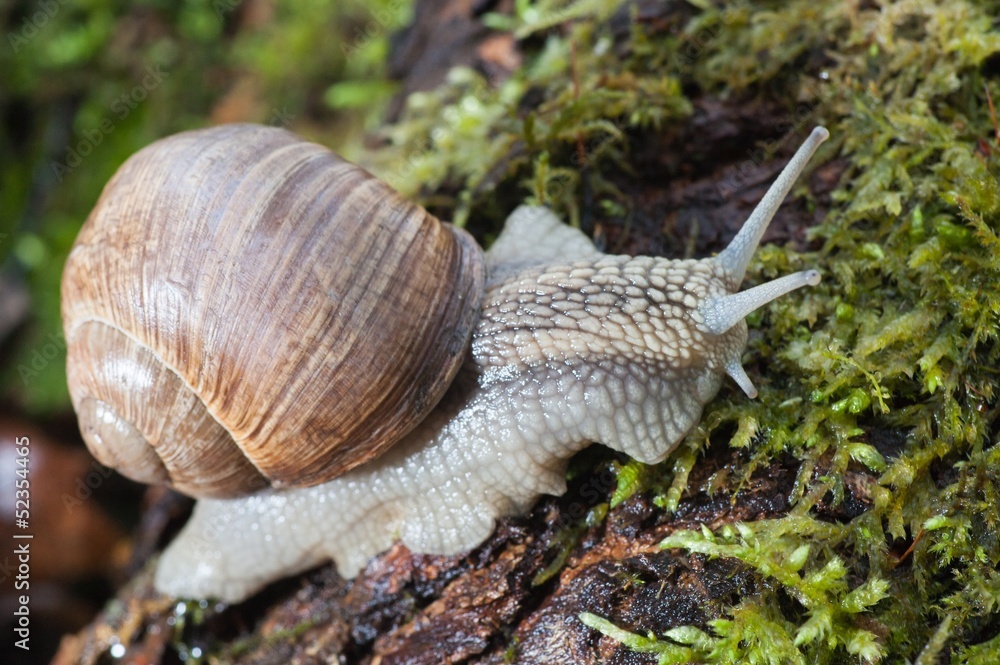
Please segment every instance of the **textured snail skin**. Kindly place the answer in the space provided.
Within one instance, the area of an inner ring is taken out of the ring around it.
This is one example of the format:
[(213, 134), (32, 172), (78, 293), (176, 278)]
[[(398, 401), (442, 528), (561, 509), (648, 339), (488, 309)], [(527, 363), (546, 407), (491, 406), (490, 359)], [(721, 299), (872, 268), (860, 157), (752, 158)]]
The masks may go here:
[(332, 559), (343, 576), (354, 577), (370, 558), (400, 538), (412, 551), (452, 555), (476, 546), (489, 536), (498, 517), (527, 511), (539, 495), (564, 493), (566, 461), (594, 440), (648, 464), (663, 460), (692, 428), (728, 373), (752, 398), (756, 392), (739, 363), (747, 339), (746, 314), (786, 292), (819, 282), (818, 272), (807, 270), (737, 294), (748, 264), (770, 218), (815, 149), (829, 134), (817, 127), (729, 247), (715, 258), (682, 261), (600, 254), (582, 233), (561, 224), (549, 210), (523, 207), (514, 212), (486, 257), (490, 276), (469, 356), (441, 403), (418, 427), (380, 457), (319, 486), (264, 491), (241, 499), (200, 499), (190, 521), (161, 557), (155, 581), (158, 590), (171, 595), (239, 601), (274, 580)]

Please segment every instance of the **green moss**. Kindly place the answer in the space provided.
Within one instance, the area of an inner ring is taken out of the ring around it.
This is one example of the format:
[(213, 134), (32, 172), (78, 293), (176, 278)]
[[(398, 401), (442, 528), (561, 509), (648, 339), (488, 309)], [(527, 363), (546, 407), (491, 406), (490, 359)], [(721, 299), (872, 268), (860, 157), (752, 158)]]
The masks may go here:
[[(612, 213), (629, 202), (600, 174), (627, 168), (631, 149), (671, 120), (686, 116), (693, 96), (771, 100), (790, 111), (774, 120), (779, 131), (797, 135), (822, 121), (834, 136), (815, 161), (839, 159), (844, 169), (827, 219), (810, 232), (822, 250), (803, 257), (781, 248), (762, 247), (751, 269), (751, 281), (816, 264), (825, 277), (821, 287), (778, 301), (749, 320), (755, 335), (748, 358), (769, 358), (757, 402), (725, 390), (673, 457), (658, 467), (619, 474), (620, 483), (639, 477), (665, 511), (676, 507), (702, 446), (725, 431), (749, 455), (738, 476), (746, 482), (754, 471), (790, 456), (801, 464), (787, 517), (709, 532), (675, 533), (664, 545), (685, 552), (737, 559), (771, 583), (704, 626), (679, 628), (660, 636), (639, 636), (591, 614), (580, 620), (634, 649), (658, 654), (660, 662), (942, 662), (993, 662), (998, 652), (997, 566), (1000, 562), (996, 386), (998, 381), (1000, 302), (1000, 151), (986, 93), (1000, 100), (1000, 32), (993, 26), (996, 4), (900, 2), (869, 5), (814, 0), (765, 4), (699, 0), (691, 20), (675, 30), (657, 31), (656, 24), (633, 20), (627, 49), (615, 43), (606, 19), (616, 3), (561, 3), (576, 20), (545, 21), (546, 3), (519, 2), (514, 17), (491, 17), (496, 26), (531, 39), (526, 66), (495, 88), (469, 71), (456, 71), (445, 86), (411, 97), (403, 121), (385, 131), (392, 145), (378, 156), (377, 169), (463, 223), (473, 214), (497, 225), (509, 206), (498, 200), (503, 195), (545, 202), (574, 222), (582, 205), (582, 172), (586, 172), (594, 209)], [(845, 497), (847, 472), (871, 474), (867, 511), (843, 524), (816, 519), (816, 503)], [(878, 432), (892, 432), (899, 445), (882, 445)]]
[[(814, 525), (805, 523), (802, 517), (794, 515), (787, 518), (756, 523), (753, 528), (744, 524), (726, 525), (715, 535), (706, 528), (699, 532), (678, 532), (661, 543), (666, 548), (679, 548), (713, 557), (726, 557), (738, 560), (757, 571), (762, 577), (776, 581), (778, 585), (764, 585), (764, 591), (729, 611), (731, 617), (711, 622), (713, 633), (700, 635), (698, 643), (711, 648), (706, 655), (722, 659), (714, 662), (825, 662), (833, 653), (842, 652), (858, 657), (862, 662), (875, 662), (881, 658), (884, 648), (872, 631), (860, 627), (854, 617), (868, 612), (888, 596), (889, 582), (875, 574), (852, 589), (848, 583), (848, 569), (844, 560), (832, 553), (832, 546), (845, 536), (842, 529), (824, 528), (819, 534), (823, 543), (811, 544), (802, 540), (802, 528), (814, 533)], [(802, 610), (799, 621), (791, 621), (780, 611), (782, 593), (790, 595)]]
[[(552, 17), (568, 16), (589, 18), (573, 25), (566, 35), (553, 31), (526, 65), (497, 86), (491, 86), (479, 74), (467, 69), (453, 69), (446, 84), (434, 90), (410, 95), (403, 120), (383, 131), (391, 143), (369, 157), (371, 170), (407, 195), (435, 195), (424, 202), (448, 210), (447, 218), (459, 225), (465, 224), (473, 210), (498, 222), (507, 206), (498, 204), (495, 186), (502, 181), (520, 184), (527, 200), (547, 204), (575, 220), (578, 214), (581, 169), (585, 167), (594, 178), (588, 183), (597, 195), (600, 206), (609, 206), (625, 198), (602, 173), (606, 169), (628, 169), (624, 151), (629, 130), (657, 128), (668, 120), (685, 116), (691, 111), (677, 78), (662, 73), (659, 62), (633, 51), (630, 57), (622, 58), (601, 20), (621, 5), (618, 0), (582, 1), (574, 3), (542, 3), (529, 9), (539, 25), (547, 25)], [(527, 95), (545, 100), (526, 109), (522, 103)]]
[(613, 509), (643, 489), (646, 481), (648, 466), (633, 460), (619, 467), (617, 477), (617, 484), (609, 504), (609, 508)]
[(255, 650), (263, 650), (270, 646), (280, 648), (294, 642), (311, 629), (323, 623), (322, 617), (310, 617), (290, 626), (278, 628), (271, 631), (264, 637), (254, 635), (240, 639), (228, 645), (225, 650), (214, 655), (223, 662), (235, 660), (241, 656)]

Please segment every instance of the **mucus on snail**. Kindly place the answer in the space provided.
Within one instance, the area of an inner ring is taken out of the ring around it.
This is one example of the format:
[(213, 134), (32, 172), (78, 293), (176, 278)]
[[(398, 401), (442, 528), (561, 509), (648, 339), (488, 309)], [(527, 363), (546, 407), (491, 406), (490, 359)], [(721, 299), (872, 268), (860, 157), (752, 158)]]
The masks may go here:
[(828, 131), (814, 128), (728, 247), (713, 258), (687, 260), (607, 255), (545, 208), (519, 206), (485, 255), (466, 233), (438, 220), (365, 171), (280, 128), (231, 125), (179, 134), (156, 142), (131, 157), (110, 181), (81, 231), (65, 267), (62, 292), (71, 397), (88, 447), (100, 461), (139, 481), (170, 485), (199, 499), (191, 519), (160, 559), (154, 584), (168, 595), (240, 601), (272, 581), (332, 559), (342, 575), (353, 578), (369, 559), (399, 539), (417, 553), (457, 554), (488, 538), (498, 517), (527, 511), (539, 495), (564, 493), (566, 462), (591, 442), (599, 442), (648, 464), (662, 461), (695, 425), (727, 374), (752, 398), (757, 392), (740, 363), (747, 339), (746, 315), (779, 296), (820, 280), (813, 269), (738, 291), (764, 229)]

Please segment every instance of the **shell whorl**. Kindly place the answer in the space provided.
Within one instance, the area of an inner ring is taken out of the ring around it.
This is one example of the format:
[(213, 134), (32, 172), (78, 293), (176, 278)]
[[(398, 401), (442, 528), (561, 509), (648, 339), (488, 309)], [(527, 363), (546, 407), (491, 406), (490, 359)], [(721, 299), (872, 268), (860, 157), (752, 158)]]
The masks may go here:
[[(192, 495), (230, 495), (265, 488), (268, 482), (244, 456), (226, 429), (213, 418), (199, 398), (181, 378), (148, 348), (117, 329), (101, 322), (87, 321), (78, 328), (70, 343), (70, 354), (75, 358), (88, 358), (89, 362), (70, 362), (68, 380), (73, 389), (81, 429), (93, 454), (104, 465), (121, 470), (134, 480), (150, 484), (170, 484)], [(162, 418), (163, 413), (173, 414), (171, 419)], [(155, 449), (146, 441), (156, 441)]]
[[(80, 234), (65, 268), (62, 295), (72, 399), (89, 445), (101, 461), (135, 461), (136, 469), (119, 468), (127, 475), (158, 479), (195, 496), (234, 496), (263, 486), (309, 485), (325, 481), (376, 456), (414, 427), (439, 400), (460, 365), (477, 317), (483, 281), (482, 254), (469, 235), (439, 221), (363, 170), (281, 129), (231, 125), (180, 134), (153, 144), (130, 158), (108, 185)], [(152, 398), (156, 404), (131, 404), (127, 400)], [(113, 451), (106, 448), (118, 439), (126, 447)], [(159, 468), (142, 442), (156, 450)]]

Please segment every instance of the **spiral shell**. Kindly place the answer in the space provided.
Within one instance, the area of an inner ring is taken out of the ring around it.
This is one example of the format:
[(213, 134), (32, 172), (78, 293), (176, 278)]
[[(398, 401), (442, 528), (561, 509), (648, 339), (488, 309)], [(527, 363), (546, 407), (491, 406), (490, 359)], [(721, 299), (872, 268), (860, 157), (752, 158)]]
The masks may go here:
[(237, 496), (268, 486), (306, 486), (323, 482), (375, 457), (411, 430), (437, 404), (460, 365), (479, 311), (484, 269), (481, 251), (468, 234), (434, 218), (364, 170), (282, 129), (243, 125), (230, 125), (180, 134), (152, 144), (129, 159), (110, 181), (81, 231), (66, 265), (62, 285), (62, 311), (67, 343), (70, 392), (87, 445), (100, 461), (143, 483), (166, 483), (192, 496)]

